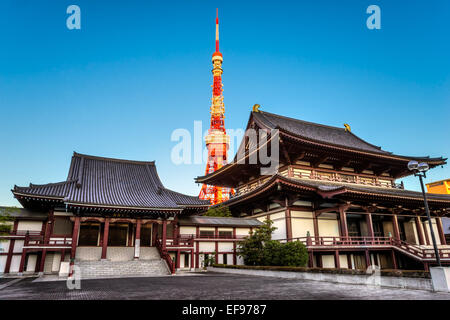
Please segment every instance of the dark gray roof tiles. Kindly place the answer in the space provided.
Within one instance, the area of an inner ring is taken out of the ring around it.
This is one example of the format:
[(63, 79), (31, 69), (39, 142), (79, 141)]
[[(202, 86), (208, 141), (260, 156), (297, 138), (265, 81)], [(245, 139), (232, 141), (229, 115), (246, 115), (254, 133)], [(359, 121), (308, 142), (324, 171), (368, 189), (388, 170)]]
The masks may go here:
[(15, 187), (13, 192), (27, 195), (48, 197), (53, 196), (62, 197), (65, 203), (71, 204), (107, 206), (116, 207), (181, 209), (181, 207), (198, 206), (207, 206), (210, 202), (201, 200), (199, 198), (178, 193), (165, 188), (159, 179), (154, 162), (147, 162), (123, 160), (85, 155), (74, 153), (68, 175), (68, 181), (44, 185), (25, 187)]
[(221, 217), (199, 216), (189, 216), (187, 217), (183, 217), (179, 219), (179, 225), (193, 225), (216, 226), (225, 226), (254, 227), (258, 227), (264, 224), (256, 219), (247, 219), (231, 217)]
[(257, 112), (253, 112), (253, 116), (268, 127), (274, 129), (276, 128), (283, 129), (295, 135), (321, 142), (367, 151), (383, 154), (391, 154), (391, 152), (384, 151), (379, 147), (371, 144), (365, 141), (343, 128), (329, 126), (305, 121), (282, 116), (280, 115), (261, 111)]

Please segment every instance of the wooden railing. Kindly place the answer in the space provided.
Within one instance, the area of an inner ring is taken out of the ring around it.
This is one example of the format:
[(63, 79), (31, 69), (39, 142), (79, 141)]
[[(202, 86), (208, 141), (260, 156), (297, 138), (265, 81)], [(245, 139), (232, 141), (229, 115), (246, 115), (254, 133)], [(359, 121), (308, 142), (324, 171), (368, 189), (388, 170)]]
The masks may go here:
[[(351, 236), (347, 237), (339, 236), (321, 237), (308, 236), (306, 237), (301, 237), (277, 240), (281, 242), (294, 241), (300, 241), (308, 247), (327, 246), (331, 247), (336, 246), (354, 246), (358, 247), (371, 246), (391, 246), (395, 249), (408, 253), (414, 256), (420, 260), (435, 260), (436, 256), (433, 248), (425, 248), (422, 246), (411, 244), (402, 240), (391, 237), (353, 237)], [(450, 248), (438, 248), (438, 252), (441, 259), (450, 260)]]
[(160, 254), (161, 258), (165, 260), (172, 274), (175, 274), (175, 270), (176, 266), (171, 257), (168, 253), (166, 249), (163, 249), (162, 244), (160, 239), (156, 239), (156, 247)]
[(198, 235), (198, 236), (194, 234), (181, 234), (180, 237), (181, 238), (203, 239), (210, 239), (214, 240), (215, 239), (234, 240), (240, 240), (249, 235), (238, 235), (234, 236), (231, 234), (232, 235), (217, 234), (219, 235), (214, 234), (210, 235), (203, 234)]
[(72, 241), (72, 235), (53, 235), (46, 241), (44, 238), (43, 232), (39, 231), (25, 231), (19, 230), (17, 231), (13, 231), (7, 234), (0, 236), (0, 238), (7, 239), (12, 239), (10, 238), (19, 239), (24, 239), (24, 248), (29, 246), (42, 248), (47, 247), (61, 247), (59, 246), (71, 247)]
[[(182, 235), (179, 237), (167, 237), (166, 240), (166, 247), (193, 247), (194, 241), (194, 237), (191, 235)], [(160, 240), (161, 242), (161, 239), (157, 239)]]

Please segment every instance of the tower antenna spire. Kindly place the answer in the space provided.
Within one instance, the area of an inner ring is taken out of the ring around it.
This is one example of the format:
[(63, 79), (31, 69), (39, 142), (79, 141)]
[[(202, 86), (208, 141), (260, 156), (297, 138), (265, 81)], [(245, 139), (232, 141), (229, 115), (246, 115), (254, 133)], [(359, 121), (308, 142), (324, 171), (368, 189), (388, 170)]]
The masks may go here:
[(219, 24), (218, 11), (218, 7), (216, 10), (216, 52), (219, 52)]
[[(211, 120), (208, 134), (205, 138), (206, 145), (208, 150), (208, 159), (205, 174), (210, 174), (227, 164), (227, 153), (229, 146), (230, 137), (227, 135), (224, 123), (225, 115), (225, 109), (223, 99), (222, 75), (223, 71), (222, 67), (223, 57), (219, 50), (219, 29), (218, 8), (216, 14), (216, 46), (215, 51), (212, 56), (212, 61), (213, 67), (212, 71), (213, 77), (213, 88), (210, 111), (211, 115)], [(209, 200), (214, 205), (222, 202), (228, 200), (234, 191), (230, 188), (203, 184), (199, 196), (200, 199)]]

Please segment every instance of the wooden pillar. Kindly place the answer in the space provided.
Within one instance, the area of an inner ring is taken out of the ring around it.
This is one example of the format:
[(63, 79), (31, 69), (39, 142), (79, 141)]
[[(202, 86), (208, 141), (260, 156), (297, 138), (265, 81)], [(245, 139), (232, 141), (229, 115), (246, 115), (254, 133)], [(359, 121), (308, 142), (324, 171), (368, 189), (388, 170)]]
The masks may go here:
[(107, 249), (109, 234), (109, 230), (110, 218), (105, 218), (104, 228), (103, 239), (102, 247), (101, 260), (106, 259), (107, 255)]
[(425, 244), (423, 231), (423, 227), (421, 222), (421, 218), (418, 216), (415, 217), (415, 222), (420, 245), (424, 245)]
[(367, 269), (370, 265), (371, 267), (371, 264), (369, 250), (365, 250), (365, 257), (366, 267)]
[(286, 235), (287, 241), (292, 241), (292, 226), (291, 211), (292, 210), (288, 209), (286, 211), (285, 223), (286, 221)]
[(340, 269), (340, 265), (339, 252), (340, 251), (336, 250), (334, 256), (335, 267), (336, 269)]
[(436, 217), (436, 223), (439, 235), (441, 245), (446, 245), (446, 240), (444, 230), (442, 223), (442, 221), (441, 217)]
[(219, 252), (218, 244), (219, 234), (218, 227), (215, 227), (215, 263), (218, 264)]
[(308, 267), (313, 268), (314, 264), (313, 259), (314, 259), (314, 255), (312, 251), (309, 251), (308, 254)]
[(173, 227), (173, 233), (172, 231), (173, 239), (174, 239), (173, 242), (174, 244), (178, 244), (179, 232), (178, 224), (176, 222)]
[(352, 264), (352, 259), (351, 254), (347, 254), (346, 257), (347, 255), (347, 261), (348, 269), (353, 269)]
[(165, 250), (166, 250), (167, 234), (167, 220), (163, 220), (162, 235), (162, 249)]
[(197, 239), (195, 243), (196, 243), (195, 263), (195, 267), (198, 268), (200, 268), (199, 259), (199, 243), (198, 239), (200, 235), (199, 226), (197, 226), (196, 229), (196, 237)]
[(141, 219), (137, 219), (136, 223), (135, 242), (135, 248), (134, 259), (139, 259), (140, 255), (140, 244), (141, 226), (142, 221)]
[(19, 268), (19, 274), (23, 273), (24, 269), (25, 261), (26, 259), (27, 249), (23, 249), (21, 257), (21, 260)]
[(367, 213), (366, 216), (366, 220), (368, 231), (368, 235), (370, 238), (374, 238), (374, 233), (372, 217), (371, 213)]
[(195, 260), (194, 255), (194, 249), (192, 249), (191, 252), (190, 267), (189, 265), (190, 269), (193, 269), (195, 267), (194, 264), (194, 258)]
[[(12, 259), (14, 253), (15, 239), (10, 239), (9, 242), (9, 246), (8, 253), (5, 266), (4, 273), (9, 273), (11, 263)], [(13, 230), (13, 234), (16, 234), (17, 232), (18, 224), (18, 220), (15, 220), (14, 223)]]
[(180, 267), (180, 250), (178, 249), (176, 253), (176, 268), (179, 269)]
[(47, 250), (45, 249), (43, 249), (41, 256), (40, 264), (38, 272), (41, 274), (43, 274), (44, 270), (46, 256)]
[(80, 218), (81, 217), (77, 216), (75, 218), (73, 229), (71, 247), (71, 253), (70, 257), (71, 259), (71, 264), (73, 264), (75, 258), (79, 232), (80, 226)]
[(429, 270), (429, 263), (425, 262), (424, 263), (424, 270), (428, 272)]
[(133, 233), (134, 225), (133, 223), (129, 223), (128, 226), (129, 230), (128, 231), (128, 243), (127, 245), (128, 247), (132, 247), (133, 245)]
[(398, 219), (397, 215), (393, 214), (392, 218), (393, 226), (394, 239), (400, 239), (400, 235), (399, 228)]
[(156, 241), (158, 232), (158, 224), (156, 223), (152, 223), (152, 244), (150, 245), (154, 246), (156, 245)]
[(318, 217), (315, 216), (315, 213), (313, 213), (313, 225), (314, 231), (315, 245), (320, 245), (320, 237), (318, 223)]
[(348, 237), (348, 230), (346, 218), (346, 213), (344, 209), (345, 208), (339, 208), (340, 217), (341, 229), (341, 236), (346, 237)]
[(395, 252), (394, 250), (391, 250), (391, 255), (393, 263), (393, 268), (394, 270), (398, 269), (396, 257)]
[(61, 257), (60, 261), (63, 262), (64, 262), (65, 258), (66, 251), (65, 253), (65, 251), (67, 250), (63, 249), (61, 251)]
[(236, 252), (237, 248), (236, 239), (236, 227), (233, 227), (233, 240), (234, 238), (233, 243), (233, 265), (237, 265), (237, 256)]

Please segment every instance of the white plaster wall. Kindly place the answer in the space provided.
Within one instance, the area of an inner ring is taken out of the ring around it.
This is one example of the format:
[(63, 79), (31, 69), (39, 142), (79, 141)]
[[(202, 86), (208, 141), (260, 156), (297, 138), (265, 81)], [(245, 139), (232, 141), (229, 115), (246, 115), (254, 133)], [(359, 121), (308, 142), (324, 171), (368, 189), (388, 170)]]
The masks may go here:
[(215, 243), (213, 242), (200, 242), (199, 245), (199, 251), (202, 252), (214, 252), (215, 250)]
[(339, 235), (339, 225), (337, 220), (333, 219), (318, 218), (318, 224), (319, 236), (329, 236), (338, 237)]
[(233, 242), (219, 242), (218, 244), (218, 248), (219, 252), (226, 252), (233, 251)]
[(14, 245), (14, 249), (13, 252), (16, 253), (22, 253), (24, 244), (24, 240), (16, 240)]
[(339, 260), (341, 269), (342, 268), (349, 268), (348, 264), (347, 255), (339, 255)]
[(202, 231), (215, 231), (215, 227), (200, 227), (199, 230)]
[(236, 228), (236, 235), (248, 236), (249, 234), (250, 229), (248, 228)]
[(181, 226), (180, 229), (180, 234), (191, 234), (195, 235), (196, 233), (196, 227), (190, 226)]
[(322, 264), (323, 268), (335, 268), (334, 257), (333, 255), (323, 255), (322, 258)]
[(47, 253), (45, 260), (44, 267), (44, 273), (51, 273), (53, 268), (54, 253)]
[(308, 230), (311, 236), (312, 236), (316, 235), (314, 233), (313, 212), (295, 211), (291, 211), (292, 234), (293, 238), (300, 237), (306, 237), (307, 235)]
[(25, 231), (41, 231), (42, 229), (42, 222), (40, 221), (19, 221), (18, 224), (18, 230)]
[(28, 257), (28, 261), (26, 266), (25, 269), (26, 272), (34, 272), (36, 269), (37, 258), (37, 254), (29, 254)]
[(237, 258), (236, 261), (237, 265), (244, 265), (244, 261), (242, 257), (240, 256), (235, 257)]
[(10, 273), (14, 273), (19, 272), (19, 269), (21, 260), (21, 256), (19, 255), (15, 255), (12, 257), (10, 269)]
[(2, 255), (1, 257), (0, 255), (0, 273), (4, 273), (4, 271), (6, 264), (7, 256)]
[(10, 241), (11, 240), (6, 240), (4, 241), (0, 241), (0, 253), (7, 253), (9, 251)]
[(277, 229), (273, 231), (272, 235), (272, 239), (275, 240), (281, 239), (285, 239), (287, 238), (286, 231), (286, 223), (285, 212), (281, 212), (274, 214), (270, 215), (270, 218), (273, 222), (273, 227), (276, 227)]
[(59, 253), (55, 253), (54, 256), (52, 266), (52, 272), (58, 272), (60, 267), (61, 261), (61, 254)]
[[(191, 255), (187, 253), (181, 253), (180, 256), (180, 268), (190, 268), (191, 260)], [(189, 263), (188, 265), (185, 265), (185, 257), (187, 254), (189, 261), (188, 259)]]

